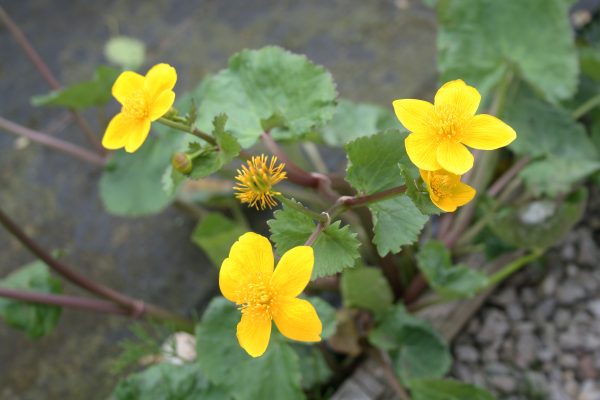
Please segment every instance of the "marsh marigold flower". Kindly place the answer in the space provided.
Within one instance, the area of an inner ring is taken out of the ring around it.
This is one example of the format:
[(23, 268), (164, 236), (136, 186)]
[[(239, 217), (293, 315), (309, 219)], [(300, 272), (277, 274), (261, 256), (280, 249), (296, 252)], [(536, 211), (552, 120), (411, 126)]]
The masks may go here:
[(453, 212), (459, 207), (465, 205), (473, 199), (477, 191), (470, 186), (460, 181), (460, 176), (444, 170), (430, 171), (420, 170), (420, 174), (426, 185), (432, 202), (439, 208), (447, 212)]
[(494, 116), (485, 114), (475, 115), (480, 102), (481, 97), (477, 90), (461, 80), (454, 80), (443, 85), (435, 95), (434, 104), (422, 100), (408, 99), (395, 100), (393, 104), (396, 115), (400, 121), (411, 133), (405, 140), (406, 150), (411, 161), (421, 169), (431, 171), (442, 169), (461, 176), (473, 167), (474, 157), (465, 145), (476, 149), (491, 150), (506, 146), (516, 138), (516, 133), (512, 128)]
[(285, 165), (283, 163), (277, 164), (277, 157), (272, 156), (270, 162), (265, 155), (252, 157), (247, 163), (247, 165), (243, 165), (241, 170), (238, 169), (236, 179), (238, 182), (233, 190), (240, 192), (235, 195), (242, 203), (247, 203), (252, 207), (259, 209), (271, 208), (277, 204), (273, 197), (282, 193), (273, 190), (273, 186), (282, 180), (286, 178), (286, 173), (283, 169)]
[(112, 119), (107, 128), (102, 141), (103, 146), (108, 149), (118, 149), (124, 147), (127, 152), (133, 153), (141, 146), (149, 134), (151, 122), (158, 119), (168, 112), (175, 100), (175, 95), (173, 91), (177, 78), (176, 70), (168, 64), (158, 64), (151, 68), (145, 76), (131, 71), (125, 71), (117, 79), (112, 88), (112, 94), (122, 106), (121, 112)]
[(314, 261), (313, 249), (308, 246), (296, 246), (283, 255), (274, 270), (274, 258), (272, 248), (268, 239), (260, 235), (250, 232), (243, 235), (232, 246), (228, 257), (223, 261), (219, 276), (219, 286), (224, 297), (238, 305), (242, 315), (241, 319), (237, 326), (237, 337), (240, 345), (251, 357), (259, 357), (265, 352), (269, 342), (273, 320), (282, 335), (294, 340), (306, 342), (320, 341), (322, 324), (313, 305), (306, 300), (296, 298), (306, 287), (311, 277)]

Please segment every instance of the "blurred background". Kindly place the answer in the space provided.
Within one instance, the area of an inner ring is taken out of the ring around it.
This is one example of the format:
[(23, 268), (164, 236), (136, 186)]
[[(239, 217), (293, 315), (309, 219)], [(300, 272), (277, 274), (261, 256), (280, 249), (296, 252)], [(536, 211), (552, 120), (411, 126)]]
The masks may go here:
[[(309, 0), (149, 1), (145, 2), (121, 1), (14, 0), (1, 4), (24, 32), (63, 85), (89, 79), (98, 64), (106, 64), (104, 46), (113, 36), (126, 35), (143, 41), (147, 54), (141, 73), (157, 62), (167, 62), (178, 68), (177, 94), (193, 89), (204, 76), (225, 67), (229, 56), (242, 49), (276, 44), (303, 55), (332, 71), (341, 97), (390, 107), (393, 99), (411, 97), (431, 99), (437, 85), (435, 58), (436, 21), (434, 12), (417, 0), (345, 0), (329, 1)], [(64, 251), (64, 260), (94, 279), (132, 295), (183, 313), (199, 312), (207, 300), (217, 292), (217, 271), (189, 238), (196, 221), (174, 206), (159, 215), (133, 219), (110, 216), (104, 211), (98, 195), (99, 168), (1, 132), (0, 141), (0, 205), (46, 248)], [(118, 342), (131, 336), (129, 319), (66, 310), (55, 332), (35, 342), (0, 322), (0, 399), (99, 399), (108, 397), (118, 378), (108, 372), (110, 363), (118, 354)], [(84, 146), (88, 145), (67, 112), (51, 108), (35, 108), (30, 105), (31, 95), (48, 93), (49, 89), (5, 27), (0, 24), (0, 116)], [(0, 277), (35, 259), (4, 231), (0, 229)], [(83, 295), (65, 282), (65, 294)], [(96, 123), (96, 114), (85, 114), (89, 121)]]

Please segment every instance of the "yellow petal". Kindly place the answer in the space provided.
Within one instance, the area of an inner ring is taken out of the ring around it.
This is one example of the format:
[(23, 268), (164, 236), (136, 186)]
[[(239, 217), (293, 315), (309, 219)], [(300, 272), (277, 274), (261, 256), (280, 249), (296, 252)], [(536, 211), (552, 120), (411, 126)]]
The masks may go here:
[(131, 131), (128, 134), (127, 141), (125, 145), (125, 151), (130, 153), (134, 152), (142, 146), (148, 135), (150, 131), (150, 123), (149, 119), (145, 118), (143, 119), (132, 119), (133, 122)]
[(430, 124), (434, 110), (434, 105), (426, 101), (411, 99), (402, 99), (400, 100), (394, 100), (393, 105), (396, 116), (406, 129), (412, 132), (427, 132), (431, 129)]
[(161, 63), (156, 65), (149, 70), (146, 76), (144, 89), (148, 97), (147, 99), (149, 104), (152, 104), (157, 97), (162, 94), (162, 92), (171, 90), (174, 88), (177, 78), (177, 74), (175, 68), (165, 63)]
[(222, 264), (219, 273), (219, 287), (224, 297), (233, 302), (240, 304), (242, 303), (241, 292), (247, 285), (250, 277), (246, 274), (244, 268), (231, 260), (230, 258), (226, 258)]
[(277, 302), (273, 309), (273, 319), (277, 327), (282, 334), (287, 337), (294, 340), (309, 342), (321, 341), (322, 324), (315, 309), (311, 303), (305, 300), (291, 297), (282, 297), (277, 299)]
[(113, 150), (128, 146), (129, 141), (133, 135), (140, 135), (141, 130), (145, 128), (143, 124), (138, 119), (130, 118), (129, 116), (119, 113), (111, 120), (106, 130), (102, 140), (102, 144), (105, 148)]
[(474, 87), (468, 86), (463, 80), (455, 80), (446, 83), (439, 89), (435, 96), (435, 108), (448, 108), (454, 110), (458, 115), (470, 116), (474, 115), (480, 103), (481, 97), (478, 91)]
[(127, 98), (132, 96), (136, 92), (142, 91), (144, 87), (144, 77), (137, 73), (130, 71), (126, 71), (121, 73), (113, 85), (112, 90), (112, 94), (122, 105)]
[(151, 122), (161, 117), (169, 111), (173, 104), (175, 99), (175, 93), (171, 90), (167, 91), (163, 91), (154, 101), (150, 106), (150, 110), (149, 115)]
[(451, 192), (442, 197), (437, 201), (432, 200), (434, 204), (444, 211), (449, 212), (453, 212), (459, 207), (464, 205), (471, 201), (474, 197), (476, 193), (475, 189), (463, 183), (459, 182), (456, 186), (454, 186)]
[(271, 319), (267, 317), (257, 317), (250, 314), (243, 314), (241, 319), (237, 326), (237, 337), (240, 345), (251, 357), (259, 357), (267, 350), (271, 332)]
[(313, 268), (314, 260), (314, 252), (311, 246), (297, 246), (286, 252), (281, 258), (273, 274), (271, 283), (274, 291), (275, 289), (280, 295), (294, 297), (298, 296), (305, 288), (310, 280)]
[(468, 126), (464, 130), (461, 136), (461, 142), (473, 148), (485, 150), (493, 150), (507, 145), (516, 139), (516, 132), (508, 125), (499, 119), (490, 115), (482, 114), (473, 117)]
[(407, 153), (410, 159), (418, 168), (426, 170), (436, 170), (441, 168), (441, 167), (437, 160), (437, 137), (435, 134), (417, 133), (411, 133), (405, 140), (405, 145)]
[(462, 144), (448, 140), (440, 142), (437, 148), (437, 160), (443, 169), (447, 170), (447, 171), (457, 175), (462, 175), (472, 168), (474, 162), (474, 158), (470, 151)]
[(426, 184), (429, 184), (432, 171), (430, 171), (419, 169), (420, 175), (423, 180)]
[(243, 235), (232, 245), (228, 259), (235, 265), (231, 268), (237, 268), (240, 274), (244, 274), (250, 278), (247, 279), (253, 279), (260, 276), (270, 279), (273, 272), (274, 262), (272, 247), (268, 239), (258, 234), (252, 232), (248, 232)]

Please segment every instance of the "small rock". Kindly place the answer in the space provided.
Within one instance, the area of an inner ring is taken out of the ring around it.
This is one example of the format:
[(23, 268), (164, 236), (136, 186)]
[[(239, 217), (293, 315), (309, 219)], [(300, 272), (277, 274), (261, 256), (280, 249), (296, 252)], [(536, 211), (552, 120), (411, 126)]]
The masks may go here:
[(537, 357), (540, 361), (545, 363), (549, 362), (553, 360), (555, 356), (555, 352), (551, 346), (545, 346), (537, 352)]
[(492, 309), (486, 313), (482, 328), (477, 334), (476, 338), (479, 343), (486, 344), (491, 342), (497, 339), (501, 339), (509, 330), (509, 324), (505, 315), (502, 312)]
[(537, 338), (531, 334), (524, 334), (519, 336), (516, 346), (515, 359), (517, 365), (523, 368), (528, 367), (535, 359), (538, 342)]
[(600, 400), (600, 389), (599, 385), (592, 380), (587, 380), (581, 385), (581, 390), (577, 399), (578, 400)]
[(559, 356), (558, 360), (560, 365), (565, 368), (568, 369), (572, 369), (578, 366), (578, 362), (577, 357), (572, 354), (568, 353), (564, 353)]
[(568, 264), (566, 268), (567, 276), (572, 277), (578, 275), (579, 271), (579, 269), (576, 265), (572, 264)]
[(469, 324), (467, 329), (467, 333), (474, 335), (478, 333), (481, 328), (481, 323), (479, 319), (480, 318), (475, 317), (474, 319), (473, 317)]
[(573, 371), (568, 370), (563, 372), (563, 386), (565, 391), (570, 397), (574, 399), (577, 395), (579, 391), (579, 386), (575, 379)]
[(600, 319), (600, 299), (598, 299), (590, 302), (589, 302), (587, 307), (590, 312), (598, 319)]
[(525, 305), (530, 306), (534, 305), (538, 300), (538, 298), (535, 293), (535, 291), (531, 288), (527, 287), (521, 290), (520, 298), (521, 302)]
[(534, 312), (534, 316), (537, 322), (544, 324), (550, 317), (554, 311), (556, 306), (556, 301), (552, 298), (548, 298), (543, 301), (535, 308)]
[(569, 243), (564, 245), (561, 251), (561, 259), (564, 261), (572, 261), (575, 259), (576, 255), (576, 251), (575, 246), (571, 243)]
[(506, 308), (506, 312), (509, 318), (513, 321), (517, 321), (522, 320), (524, 316), (524, 312), (523, 309), (520, 304), (516, 303), (515, 303), (508, 305)]
[(507, 306), (517, 302), (517, 297), (516, 290), (512, 287), (507, 287), (493, 297), (491, 300), (495, 303), (502, 306)]
[(551, 273), (547, 275), (547, 276), (542, 283), (542, 292), (545, 296), (549, 296), (555, 293), (555, 292), (557, 288), (557, 279), (555, 275)]
[(563, 308), (561, 308), (557, 310), (557, 311), (554, 315), (554, 324), (555, 324), (557, 328), (562, 329), (567, 327), (570, 321), (571, 317), (570, 312)]
[(548, 391), (549, 395), (549, 399), (547, 400), (572, 400), (572, 399), (563, 389), (561, 384), (555, 381), (549, 385), (549, 389)]
[(567, 350), (574, 350), (582, 346), (581, 339), (579, 333), (571, 327), (565, 332), (559, 336), (559, 343), (562, 349)]
[(468, 363), (476, 363), (479, 359), (479, 354), (477, 350), (473, 346), (469, 345), (459, 345), (454, 347), (454, 351), (456, 358), (460, 361)]
[(581, 380), (596, 380), (598, 377), (598, 372), (595, 367), (593, 357), (588, 354), (581, 357), (578, 364), (578, 375)]
[(600, 349), (600, 338), (597, 333), (586, 332), (583, 337), (582, 343), (582, 347), (586, 350), (590, 351), (594, 351)]
[(599, 253), (598, 248), (592, 236), (591, 230), (585, 228), (581, 228), (578, 232), (579, 237), (578, 244), (579, 249), (577, 259), (578, 262), (584, 265), (589, 266), (595, 266), (599, 257)]
[(493, 375), (488, 378), (490, 385), (505, 394), (509, 394), (514, 392), (517, 388), (517, 384), (514, 378), (509, 375)]
[(583, 299), (585, 296), (585, 290), (580, 286), (571, 280), (569, 280), (559, 287), (557, 291), (557, 297), (558, 301), (562, 304), (568, 305), (572, 304), (577, 301)]

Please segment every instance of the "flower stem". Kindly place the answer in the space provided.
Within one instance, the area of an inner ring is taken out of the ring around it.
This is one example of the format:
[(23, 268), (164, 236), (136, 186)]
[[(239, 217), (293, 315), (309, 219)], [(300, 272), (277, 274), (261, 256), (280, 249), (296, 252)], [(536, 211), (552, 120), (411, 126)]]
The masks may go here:
[(16, 290), (8, 288), (0, 287), (0, 297), (13, 299), (32, 303), (57, 306), (103, 313), (121, 315), (131, 315), (131, 311), (109, 301), (70, 296), (49, 294), (40, 292)]
[(592, 97), (583, 103), (572, 112), (572, 117), (575, 119), (579, 119), (594, 108), (600, 105), (600, 94), (599, 94)]
[(216, 146), (217, 143), (214, 137), (194, 127), (191, 127), (182, 123), (171, 120), (163, 117), (156, 121), (164, 125), (184, 132), (189, 133), (199, 138), (212, 145)]
[(321, 222), (326, 222), (329, 218), (323, 214), (320, 214), (311, 210), (292, 200), (287, 198), (282, 195), (276, 195), (275, 197), (282, 203), (289, 207), (301, 212), (308, 216), (314, 220)]
[(523, 157), (513, 164), (510, 169), (509, 169), (495, 181), (493, 185), (488, 189), (487, 194), (493, 198), (497, 196), (502, 190), (506, 186), (517, 176), (517, 174), (532, 160), (528, 157)]
[(56, 259), (29, 237), (25, 234), (23, 230), (0, 209), (0, 222), (7, 230), (29, 250), (56, 272), (64, 277), (76, 285), (90, 292), (107, 299), (129, 310), (131, 315), (138, 317), (143, 316), (167, 321), (180, 328), (189, 331), (193, 331), (193, 326), (192, 322), (157, 306), (145, 303), (139, 300), (131, 298), (123, 294), (105, 286), (92, 281)]
[(543, 255), (544, 251), (543, 249), (535, 249), (529, 255), (525, 255), (514, 261), (506, 265), (500, 270), (491, 276), (489, 279), (488, 287), (496, 285), (514, 273), (527, 264)]
[[(59, 90), (61, 85), (38, 53), (21, 30), (4, 9), (0, 5), (0, 20), (7, 28), (17, 42), (21, 47), (40, 74), (53, 90)], [(70, 109), (71, 112), (76, 122), (80, 127), (90, 143), (96, 147), (100, 154), (104, 154), (104, 150), (100, 142), (88, 124), (77, 111)]]
[(15, 123), (0, 116), (0, 128), (5, 130), (10, 133), (28, 138), (32, 141), (63, 152), (75, 157), (99, 166), (104, 166), (107, 160), (102, 156), (77, 145), (53, 137), (45, 133), (33, 130)]

